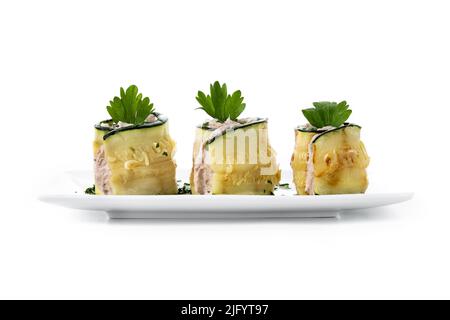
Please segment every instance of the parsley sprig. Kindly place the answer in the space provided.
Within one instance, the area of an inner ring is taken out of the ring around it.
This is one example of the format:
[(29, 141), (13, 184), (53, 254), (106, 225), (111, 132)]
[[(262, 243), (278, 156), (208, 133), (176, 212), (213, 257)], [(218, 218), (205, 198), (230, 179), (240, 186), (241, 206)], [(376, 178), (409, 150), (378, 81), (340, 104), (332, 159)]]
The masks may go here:
[(345, 100), (339, 103), (326, 101), (320, 102), (314, 102), (313, 104), (314, 108), (302, 109), (303, 114), (311, 125), (317, 128), (321, 128), (327, 126), (339, 127), (348, 119), (352, 112), (349, 108), (349, 106)]
[(197, 108), (204, 110), (209, 116), (222, 122), (226, 121), (227, 119), (236, 120), (240, 114), (244, 111), (246, 104), (242, 102), (245, 98), (241, 96), (241, 91), (239, 90), (235, 91), (232, 95), (228, 94), (226, 84), (221, 85), (217, 80), (214, 84), (210, 84), (210, 94), (206, 95), (202, 91), (198, 91), (196, 99), (202, 107)]
[(148, 97), (143, 98), (142, 94), (138, 92), (138, 86), (132, 85), (127, 88), (126, 92), (123, 88), (120, 88), (120, 97), (114, 97), (107, 109), (108, 112), (112, 118), (114, 123), (123, 122), (138, 125), (143, 124), (147, 118), (154, 110), (153, 104)]

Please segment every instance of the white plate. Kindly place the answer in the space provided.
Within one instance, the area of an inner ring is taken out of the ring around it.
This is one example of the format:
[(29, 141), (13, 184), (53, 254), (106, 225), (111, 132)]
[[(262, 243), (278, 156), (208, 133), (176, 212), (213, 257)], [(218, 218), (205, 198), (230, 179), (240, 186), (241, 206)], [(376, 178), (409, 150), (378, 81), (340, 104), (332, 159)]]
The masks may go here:
[[(293, 190), (279, 189), (274, 196), (217, 195), (206, 196), (200, 195), (160, 195), (138, 196), (104, 196), (86, 195), (83, 190), (87, 187), (92, 185), (93, 177), (90, 171), (72, 171), (51, 182), (52, 190), (38, 198), (43, 201), (70, 208), (93, 211), (104, 211), (112, 218), (256, 218), (301, 218), (324, 217), (337, 217), (340, 212), (347, 210), (362, 209), (383, 206), (406, 201), (412, 198), (413, 194), (409, 192), (397, 193), (377, 193), (338, 195), (308, 196), (295, 196)], [(283, 181), (291, 181), (288, 177), (284, 177)]]

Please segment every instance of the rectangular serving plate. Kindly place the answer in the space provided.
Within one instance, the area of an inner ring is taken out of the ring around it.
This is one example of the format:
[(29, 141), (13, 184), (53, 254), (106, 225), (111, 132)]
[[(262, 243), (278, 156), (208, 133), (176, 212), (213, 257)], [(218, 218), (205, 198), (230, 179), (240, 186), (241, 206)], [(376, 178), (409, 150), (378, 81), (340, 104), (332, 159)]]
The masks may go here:
[[(39, 199), (45, 202), (69, 208), (90, 211), (105, 211), (110, 218), (117, 219), (123, 218), (134, 219), (154, 219), (221, 218), (243, 219), (256, 218), (336, 218), (342, 211), (371, 208), (388, 205), (406, 201), (412, 198), (413, 193), (409, 192), (376, 193), (314, 196), (298, 196), (293, 189), (279, 189), (273, 196), (245, 195), (133, 195), (111, 196), (87, 195), (82, 191), (88, 186), (92, 184), (92, 172), (86, 171), (71, 171), (53, 180), (52, 189), (41, 195)], [(290, 181), (287, 176), (283, 180)]]

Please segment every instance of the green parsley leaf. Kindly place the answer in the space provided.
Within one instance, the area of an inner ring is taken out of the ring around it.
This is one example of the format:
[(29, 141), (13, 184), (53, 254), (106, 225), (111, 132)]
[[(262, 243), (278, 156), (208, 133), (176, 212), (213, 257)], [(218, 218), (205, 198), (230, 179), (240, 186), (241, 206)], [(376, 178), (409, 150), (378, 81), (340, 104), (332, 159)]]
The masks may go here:
[(222, 85), (217, 81), (210, 85), (210, 94), (208, 95), (199, 90), (196, 99), (202, 107), (197, 108), (204, 110), (209, 116), (222, 122), (226, 121), (227, 119), (236, 120), (240, 114), (244, 111), (246, 104), (242, 102), (245, 98), (241, 96), (241, 91), (235, 91), (232, 95), (228, 94), (226, 83)]
[(107, 110), (111, 117), (114, 123), (123, 122), (132, 124), (137, 125), (144, 123), (147, 118), (154, 110), (153, 103), (150, 103), (150, 99), (147, 97), (143, 98), (142, 94), (138, 93), (138, 89), (136, 85), (132, 85), (127, 88), (126, 92), (123, 88), (120, 88), (120, 97), (115, 97), (110, 101), (110, 105), (107, 106)]
[(348, 110), (349, 106), (345, 100), (339, 103), (326, 101), (320, 102), (314, 102), (313, 104), (314, 108), (303, 109), (302, 111), (304, 116), (308, 120), (311, 125), (317, 128), (321, 128), (327, 126), (340, 127), (350, 116), (352, 112), (349, 108)]

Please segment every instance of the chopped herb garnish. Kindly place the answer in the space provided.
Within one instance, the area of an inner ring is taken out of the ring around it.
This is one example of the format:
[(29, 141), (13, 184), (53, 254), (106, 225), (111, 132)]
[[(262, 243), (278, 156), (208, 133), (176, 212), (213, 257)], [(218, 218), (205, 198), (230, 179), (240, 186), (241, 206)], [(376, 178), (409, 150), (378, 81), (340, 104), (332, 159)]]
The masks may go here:
[(235, 91), (232, 95), (228, 94), (226, 84), (221, 85), (217, 80), (214, 84), (210, 84), (210, 94), (206, 95), (202, 91), (198, 91), (196, 99), (202, 107), (197, 108), (204, 110), (209, 116), (222, 122), (226, 121), (227, 119), (236, 120), (240, 114), (244, 111), (246, 104), (242, 102), (245, 98), (241, 96), (241, 91), (239, 90)]
[(304, 116), (308, 120), (311, 125), (317, 128), (320, 128), (328, 126), (339, 127), (348, 119), (352, 112), (349, 108), (349, 106), (345, 100), (339, 103), (326, 101), (322, 102), (314, 102), (313, 104), (314, 108), (303, 109), (302, 111)]
[(95, 185), (91, 186), (93, 187), (89, 187), (85, 189), (85, 194), (95, 195), (96, 194), (95, 189)]
[(178, 189), (178, 194), (191, 194), (192, 192), (191, 193), (191, 188), (189, 183), (185, 183), (180, 187)]
[(281, 183), (283, 184), (279, 184), (276, 188), (277, 189), (291, 189), (289, 183)]

